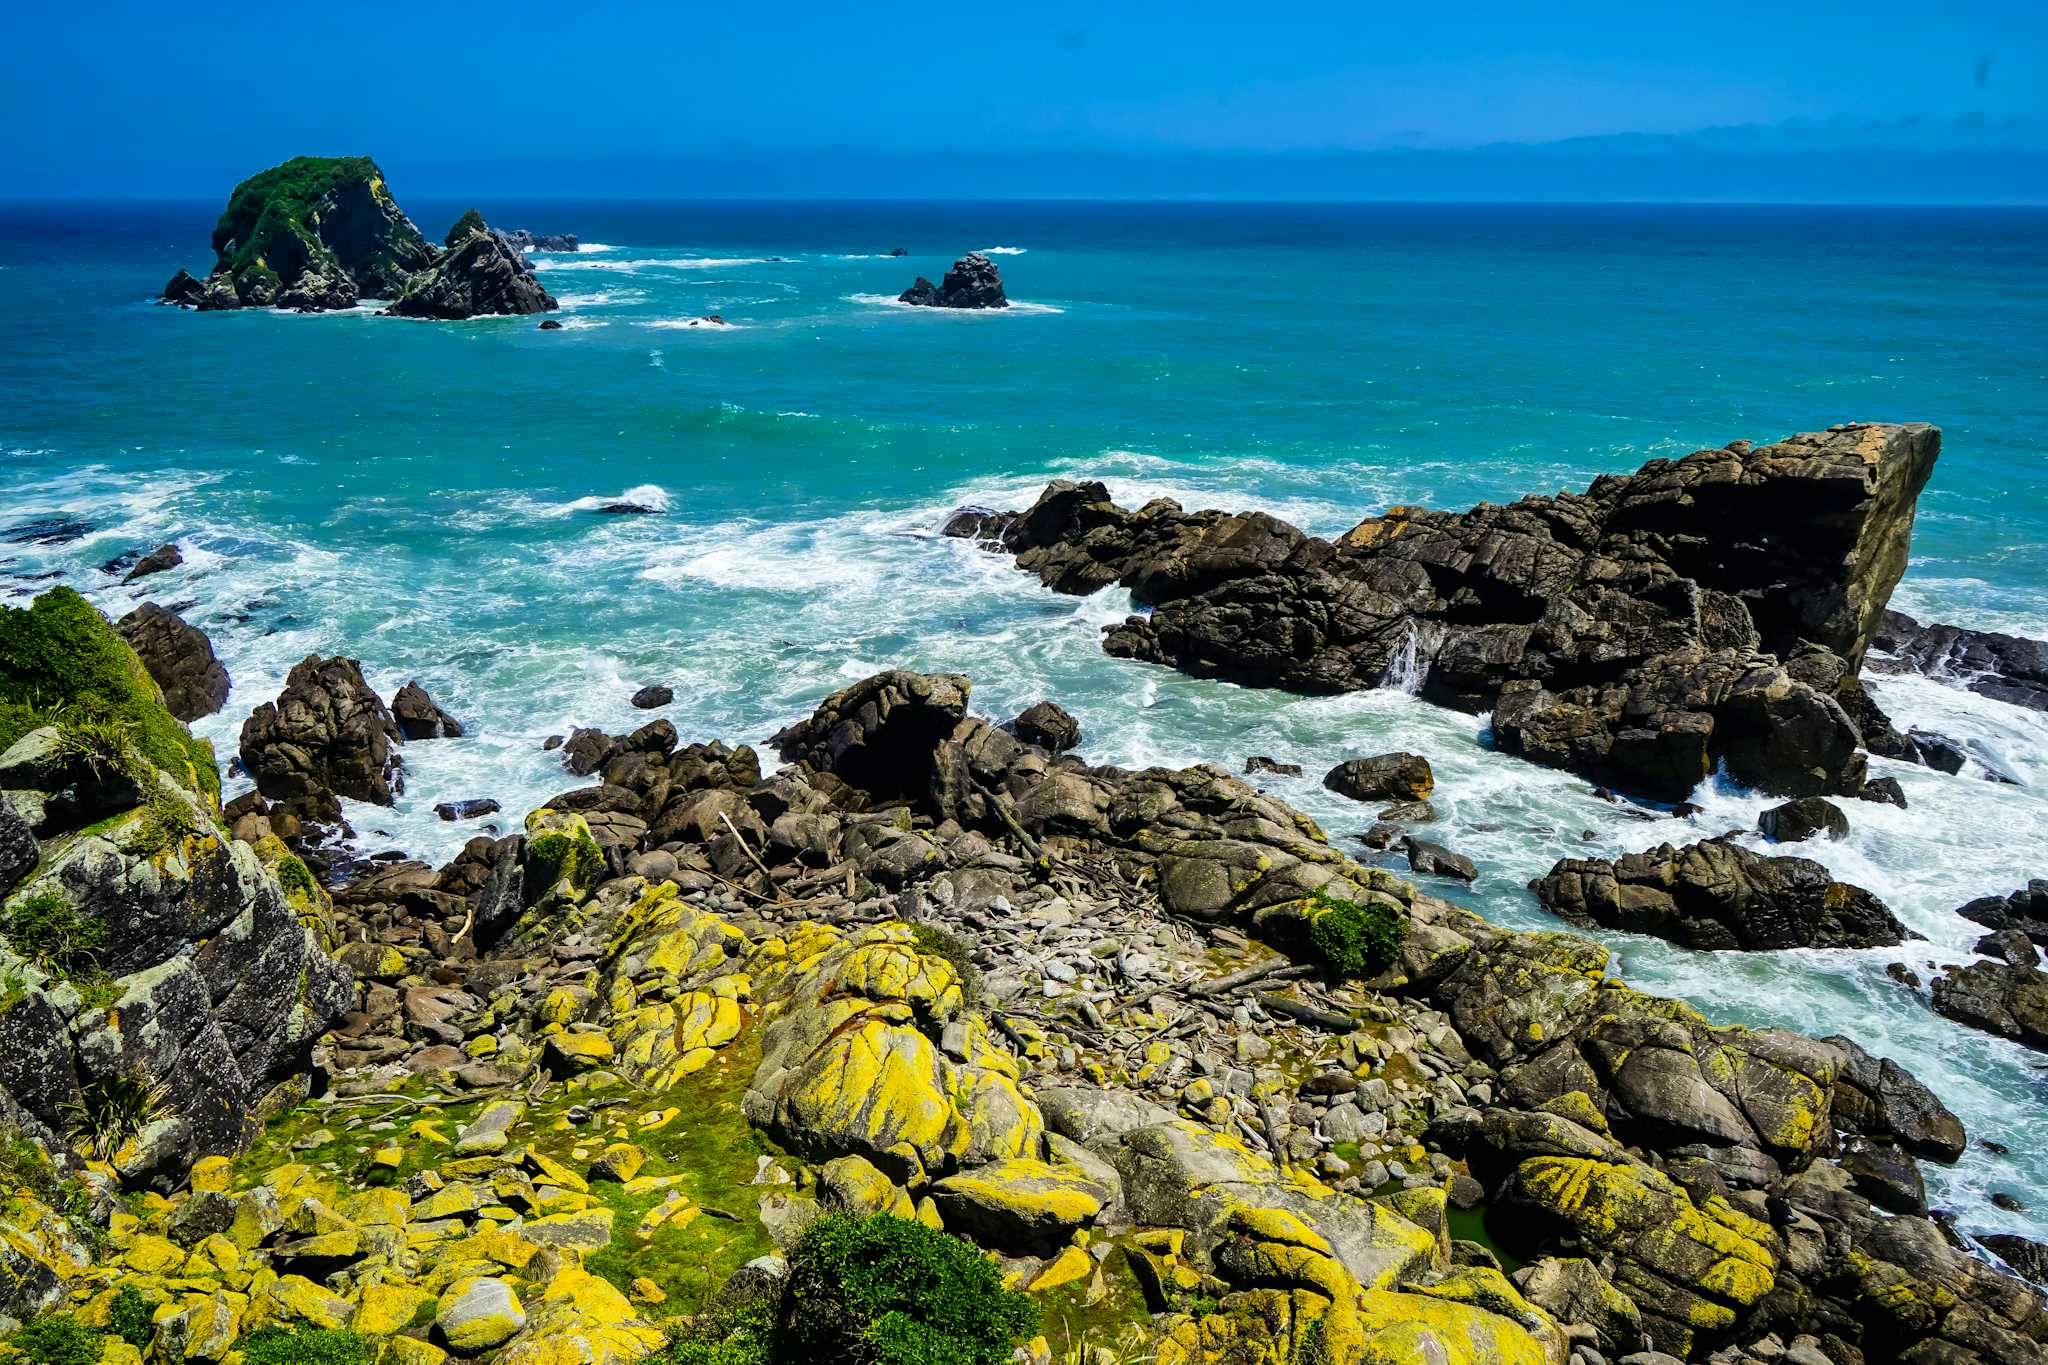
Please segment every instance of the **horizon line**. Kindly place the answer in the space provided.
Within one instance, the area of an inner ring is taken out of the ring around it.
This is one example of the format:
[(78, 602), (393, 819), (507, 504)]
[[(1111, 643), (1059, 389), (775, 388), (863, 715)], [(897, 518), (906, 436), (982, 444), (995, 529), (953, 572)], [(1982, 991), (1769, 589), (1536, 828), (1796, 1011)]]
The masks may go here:
[[(495, 190), (472, 194), (435, 191), (411, 194), (414, 199), (458, 202), (468, 197), (533, 202), (640, 204), (701, 203), (924, 205), (945, 204), (1125, 204), (1306, 207), (1349, 205), (1463, 207), (1647, 207), (1916, 209), (1935, 208), (2048, 209), (2048, 197), (2000, 199), (1865, 200), (1861, 199), (1748, 199), (1701, 197), (1613, 197), (1578, 199), (1338, 196), (1320, 197), (1283, 196), (1035, 194), (921, 196), (806, 194), (657, 194), (619, 195)], [(113, 204), (200, 204), (221, 202), (220, 194), (188, 193), (90, 193), (0, 194), (0, 205)]]

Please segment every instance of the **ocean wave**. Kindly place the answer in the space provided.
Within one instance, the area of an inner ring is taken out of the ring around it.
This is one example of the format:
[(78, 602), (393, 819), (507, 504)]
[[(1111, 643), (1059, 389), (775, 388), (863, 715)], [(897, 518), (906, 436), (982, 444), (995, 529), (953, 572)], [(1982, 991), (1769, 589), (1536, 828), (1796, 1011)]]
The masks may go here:
[(642, 327), (660, 330), (702, 330), (712, 332), (744, 330), (744, 325), (729, 321), (713, 322), (703, 317), (648, 320), (634, 324)]
[(533, 260), (534, 269), (554, 272), (597, 271), (634, 275), (650, 270), (700, 270), (743, 267), (770, 263), (765, 258), (699, 257), (664, 257), (629, 259), (581, 260), (572, 255)]
[(565, 293), (557, 296), (558, 305), (565, 310), (643, 302), (647, 298), (646, 290), (635, 288), (618, 288), (614, 289), (603, 289), (582, 293)]
[(671, 503), (668, 493), (658, 485), (646, 484), (628, 488), (622, 493), (614, 495), (594, 495), (578, 498), (566, 503), (554, 505), (553, 515), (566, 515), (579, 512), (598, 511), (611, 506), (624, 505), (665, 513), (670, 510)]
[(980, 249), (979, 254), (990, 256), (1001, 255), (1019, 255), (1026, 254), (1027, 248), (1012, 246), (994, 246)]

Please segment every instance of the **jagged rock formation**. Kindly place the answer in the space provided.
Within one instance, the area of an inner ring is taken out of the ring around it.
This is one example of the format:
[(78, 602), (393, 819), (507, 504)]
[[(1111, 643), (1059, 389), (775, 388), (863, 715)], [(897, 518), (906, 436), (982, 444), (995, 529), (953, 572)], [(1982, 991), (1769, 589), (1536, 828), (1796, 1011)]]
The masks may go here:
[(578, 237), (574, 234), (536, 234), (526, 229), (516, 229), (506, 235), (511, 245), (522, 252), (576, 252), (579, 248)]
[[(54, 708), (55, 722), (34, 725), (0, 752), (0, 1056), (0, 1124), (27, 1134), (68, 1163), (73, 1137), (82, 1137), (127, 1185), (176, 1189), (196, 1158), (239, 1150), (253, 1134), (260, 1105), (273, 1089), (304, 1073), (314, 1041), (345, 1008), (353, 991), (323, 950), (332, 929), (327, 900), (308, 873), (274, 840), (260, 849), (232, 841), (220, 826), (213, 788), (195, 781), (179, 750), (160, 747), (165, 734), (182, 734), (145, 673), (111, 626), (80, 601), (51, 593), (28, 611), (0, 611), (0, 657), (32, 656), (37, 638), (58, 638), (75, 654), (74, 672), (42, 678), (35, 705)], [(14, 680), (0, 667), (0, 703), (19, 705)], [(0, 1313), (19, 1304), (0, 1275)], [(78, 729), (73, 715), (116, 716)]]
[[(1054, 590), (1083, 594), (1119, 582), (1152, 611), (1108, 630), (1108, 652), (1255, 685), (1328, 693), (1379, 686), (1395, 668), (1424, 668), (1423, 696), (1458, 709), (1492, 710), (1499, 747), (1649, 797), (1680, 800), (1719, 762), (1742, 782), (1787, 795), (1856, 794), (1863, 784), (1862, 733), (1843, 703), (1890, 592), (1903, 571), (1915, 503), (1938, 454), (1939, 432), (1926, 426), (1847, 425), (1756, 448), (1744, 442), (1596, 480), (1586, 493), (1536, 497), (1456, 514), (1398, 507), (1326, 542), (1264, 514), (1189, 513), (1165, 499), (1133, 512), (1113, 504), (1100, 483), (1056, 482), (1024, 513), (959, 513), (945, 529), (998, 546)], [(1833, 679), (1833, 693), (1804, 678)]]
[(456, 320), (483, 315), (514, 315), (553, 311), (557, 302), (541, 287), (528, 260), (499, 234), (490, 230), (480, 214), (471, 209), (449, 233), (446, 252), (428, 268), (412, 278), (390, 309), (395, 316)]
[(2025, 887), (2007, 896), (1991, 896), (1978, 898), (1957, 909), (1961, 917), (1995, 931), (2017, 929), (2027, 934), (2037, 945), (2048, 947), (2048, 880), (2034, 879)]
[(1945, 1017), (2048, 1052), (2048, 972), (2040, 967), (2040, 954), (2029, 934), (2020, 928), (2008, 928), (1980, 940), (1976, 949), (1993, 957), (1949, 966), (1931, 983), (1932, 1006)]
[(456, 738), (465, 734), (462, 725), (435, 702), (418, 681), (414, 680), (401, 687), (394, 697), (391, 708), (394, 720), (406, 740), (413, 741), (437, 738)]
[(292, 668), (278, 701), (261, 704), (244, 723), (240, 737), (240, 761), (264, 797), (274, 800), (302, 800), (324, 805), (337, 795), (381, 805), (392, 805), (394, 793), (402, 789), (401, 761), (396, 749), (405, 739), (390, 711), (363, 678), (359, 664), (353, 659), (310, 655)]
[(898, 297), (900, 302), (921, 306), (961, 309), (996, 309), (1009, 307), (997, 267), (986, 255), (976, 252), (959, 257), (937, 287), (922, 275)]
[(298, 157), (244, 180), (236, 187), (212, 234), (217, 264), (203, 285), (182, 269), (164, 290), (164, 301), (207, 309), (274, 306), (312, 310), (353, 307), (360, 296), (396, 297), (412, 275), (433, 263), (433, 251), (391, 198), (380, 169), (367, 157)]
[(216, 657), (207, 634), (156, 603), (144, 603), (122, 618), (116, 628), (162, 691), (165, 705), (178, 721), (189, 722), (221, 710), (230, 691), (230, 675)]
[(1563, 859), (1530, 887), (1542, 903), (1568, 922), (1650, 934), (1691, 947), (1712, 950), (1891, 946), (1912, 935), (1872, 893), (1832, 879), (1821, 865), (1806, 858), (1765, 856), (1720, 838), (1677, 848), (1667, 844), (1611, 862), (1597, 859)]
[(1873, 636), (1872, 647), (1886, 657), (1872, 662), (1883, 671), (1913, 671), (1953, 680), (1970, 691), (2030, 709), (2048, 710), (2048, 643), (1996, 632), (1978, 631), (1939, 623), (1923, 625), (1904, 613), (1885, 611)]

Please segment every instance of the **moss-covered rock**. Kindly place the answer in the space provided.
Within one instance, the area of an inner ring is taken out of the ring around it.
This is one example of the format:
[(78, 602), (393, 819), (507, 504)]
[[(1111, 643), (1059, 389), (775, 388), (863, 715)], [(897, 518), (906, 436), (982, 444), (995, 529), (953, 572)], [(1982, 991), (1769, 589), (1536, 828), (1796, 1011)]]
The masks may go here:
[(433, 264), (433, 250), (392, 199), (380, 168), (368, 157), (297, 157), (238, 183), (212, 234), (216, 260), (212, 279), (230, 281), (240, 306), (268, 306), (278, 302), (310, 274), (322, 278), (325, 290), (306, 294), (301, 306), (352, 306), (358, 296), (397, 297), (412, 276)]

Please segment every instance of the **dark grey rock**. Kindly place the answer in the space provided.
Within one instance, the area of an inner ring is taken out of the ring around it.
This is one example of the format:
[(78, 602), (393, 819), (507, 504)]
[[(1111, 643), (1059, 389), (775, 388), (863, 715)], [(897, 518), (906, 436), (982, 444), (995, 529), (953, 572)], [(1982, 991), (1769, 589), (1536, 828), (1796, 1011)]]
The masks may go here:
[(144, 603), (122, 618), (115, 626), (163, 692), (167, 708), (177, 719), (188, 722), (219, 711), (230, 693), (230, 675), (216, 657), (207, 634), (156, 603)]

